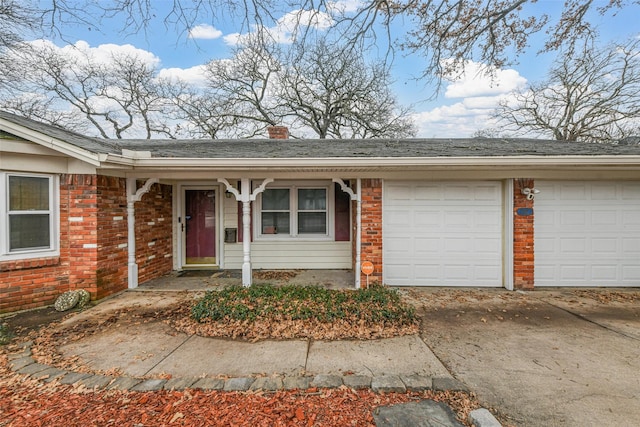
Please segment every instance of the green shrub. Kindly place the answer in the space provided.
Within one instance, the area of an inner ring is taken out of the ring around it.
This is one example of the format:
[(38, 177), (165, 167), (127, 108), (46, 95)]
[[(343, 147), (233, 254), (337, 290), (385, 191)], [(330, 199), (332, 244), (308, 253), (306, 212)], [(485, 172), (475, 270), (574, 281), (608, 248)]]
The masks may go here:
[(5, 345), (9, 343), (13, 337), (13, 333), (12, 332), (9, 328), (7, 324), (0, 324), (0, 345)]
[(208, 320), (215, 321), (236, 320), (253, 322), (258, 319), (279, 319), (298, 320), (315, 319), (322, 322), (330, 322), (340, 319), (352, 321), (364, 321), (370, 323), (385, 323), (390, 322), (400, 325), (414, 323), (416, 320), (415, 309), (402, 301), (397, 291), (381, 286), (374, 286), (367, 289), (355, 290), (331, 290), (316, 286), (307, 286), (289, 285), (283, 286), (255, 285), (250, 287), (233, 286), (217, 291), (210, 291), (195, 304), (191, 311), (192, 318), (200, 322)]

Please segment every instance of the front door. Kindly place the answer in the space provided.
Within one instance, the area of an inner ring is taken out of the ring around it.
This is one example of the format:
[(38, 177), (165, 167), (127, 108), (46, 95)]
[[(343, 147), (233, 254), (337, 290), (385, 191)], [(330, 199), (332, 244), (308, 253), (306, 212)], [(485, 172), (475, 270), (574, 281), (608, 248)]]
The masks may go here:
[(216, 189), (184, 189), (184, 222), (185, 244), (185, 263), (188, 265), (213, 265), (217, 264), (216, 255)]

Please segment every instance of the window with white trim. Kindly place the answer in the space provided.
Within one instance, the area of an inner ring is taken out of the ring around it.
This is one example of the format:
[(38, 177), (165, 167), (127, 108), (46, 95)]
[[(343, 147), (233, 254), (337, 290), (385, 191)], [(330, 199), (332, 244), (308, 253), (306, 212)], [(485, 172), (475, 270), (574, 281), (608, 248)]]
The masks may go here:
[(0, 184), (4, 190), (0, 200), (0, 260), (28, 258), (53, 255), (57, 254), (57, 191), (55, 184), (56, 178), (50, 175), (6, 173), (0, 173)]
[(328, 184), (315, 186), (299, 186), (295, 185), (267, 188), (261, 195), (260, 211), (257, 220), (257, 226), (260, 236), (265, 237), (283, 238), (290, 237), (304, 237), (315, 238), (328, 237), (333, 234), (330, 227), (330, 206), (331, 188)]

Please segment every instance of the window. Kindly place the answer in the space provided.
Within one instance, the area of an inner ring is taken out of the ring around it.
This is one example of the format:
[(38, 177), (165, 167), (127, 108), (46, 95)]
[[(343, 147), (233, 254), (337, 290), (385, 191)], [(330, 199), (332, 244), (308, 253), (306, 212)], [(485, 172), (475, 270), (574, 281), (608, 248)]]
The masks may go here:
[(329, 195), (329, 187), (310, 187), (300, 188), (296, 186), (285, 188), (268, 188), (261, 194), (260, 219), (259, 229), (262, 236), (274, 235), (295, 237), (300, 236), (314, 237), (329, 236), (329, 211), (328, 207)]
[(327, 202), (326, 189), (298, 189), (298, 234), (326, 234), (327, 230)]
[(57, 234), (55, 219), (54, 177), (50, 176), (13, 174), (0, 174), (0, 183), (6, 191), (0, 202), (0, 212), (1, 220), (0, 229), (2, 238), (0, 242), (0, 259), (14, 259), (48, 255), (56, 250), (55, 238)]

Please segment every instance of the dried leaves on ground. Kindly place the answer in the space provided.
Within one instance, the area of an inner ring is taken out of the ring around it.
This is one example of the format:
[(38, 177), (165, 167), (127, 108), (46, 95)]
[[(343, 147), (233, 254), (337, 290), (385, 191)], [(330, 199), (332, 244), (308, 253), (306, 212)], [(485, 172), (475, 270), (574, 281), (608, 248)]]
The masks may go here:
[(0, 426), (7, 427), (39, 426), (204, 426), (375, 426), (372, 414), (376, 407), (424, 399), (430, 399), (448, 404), (457, 413), (460, 420), (466, 420), (469, 412), (480, 406), (474, 396), (461, 392), (435, 392), (378, 394), (369, 390), (335, 389), (317, 389), (270, 392), (230, 392), (195, 390), (142, 392), (120, 391), (96, 391), (53, 383), (43, 383), (10, 372), (7, 367), (6, 356), (0, 355)]

